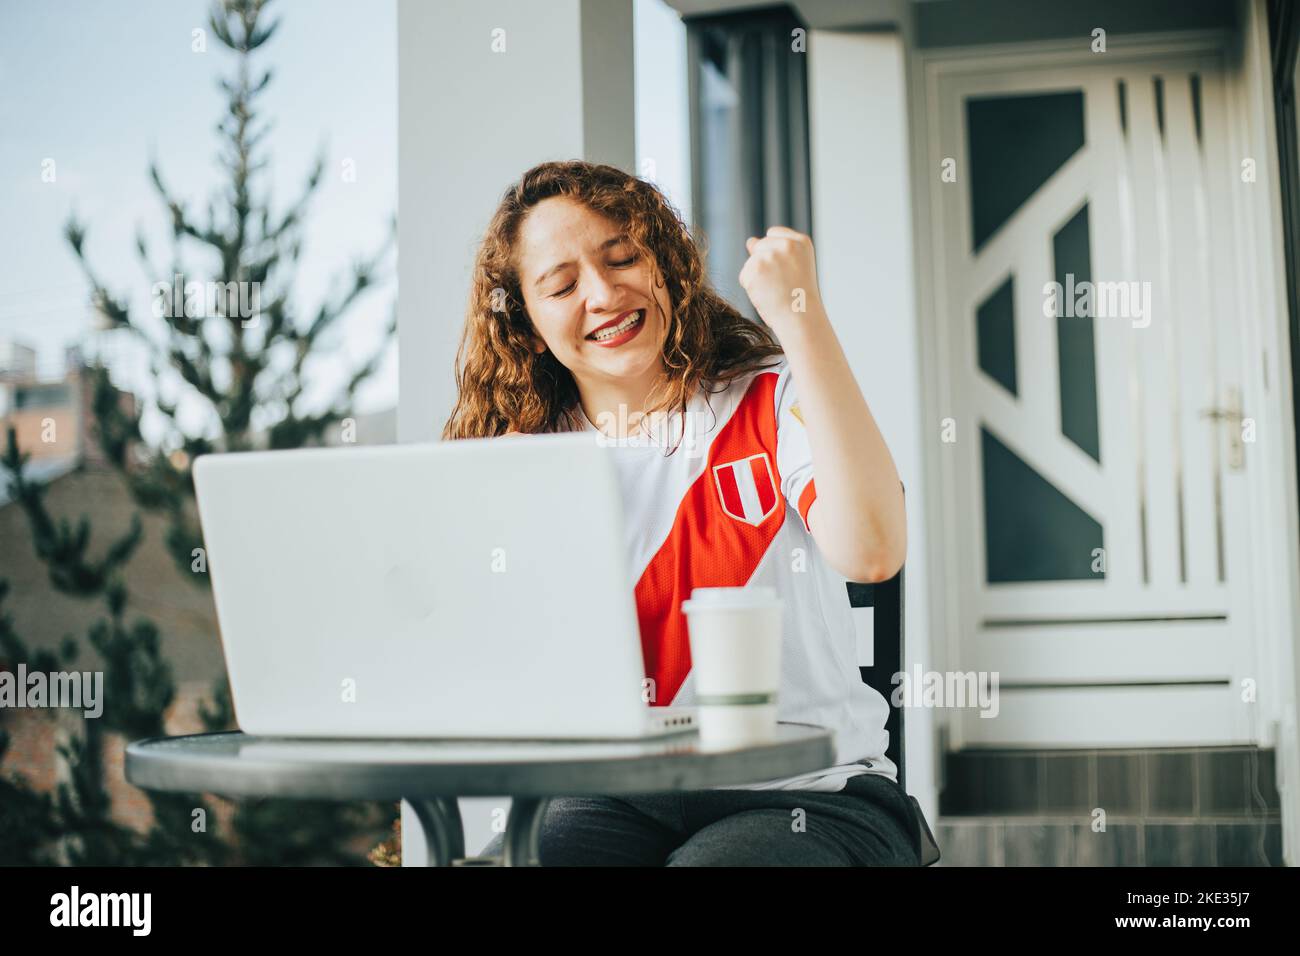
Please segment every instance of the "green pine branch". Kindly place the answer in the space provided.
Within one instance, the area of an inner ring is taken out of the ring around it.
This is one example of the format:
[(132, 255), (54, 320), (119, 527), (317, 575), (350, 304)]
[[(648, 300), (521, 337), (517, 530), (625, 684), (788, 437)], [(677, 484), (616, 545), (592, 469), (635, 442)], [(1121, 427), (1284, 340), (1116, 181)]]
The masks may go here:
[[(188, 580), (207, 587), (208, 575), (191, 570), (203, 536), (194, 515), (193, 461), (203, 454), (267, 447), (290, 448), (321, 441), (328, 430), (350, 415), (357, 390), (376, 373), (395, 330), (395, 311), (380, 349), (349, 371), (344, 386), (320, 408), (305, 404), (305, 379), (327, 347), (326, 340), (366, 294), (388, 279), (384, 269), (397, 239), (395, 220), (377, 249), (353, 263), (341, 294), (332, 293), (312, 312), (299, 314), (291, 295), (308, 214), (329, 162), (323, 143), (299, 194), (278, 214), (259, 185), (272, 124), (260, 118), (258, 102), (274, 76), (272, 69), (254, 70), (251, 57), (273, 37), (281, 22), (266, 23), (266, 0), (217, 0), (209, 15), (209, 30), (235, 57), (235, 71), (217, 81), (228, 102), (218, 125), (218, 158), (228, 178), (199, 216), (169, 188), (159, 161), (150, 160), (147, 173), (171, 227), (170, 251), (156, 256), (137, 225), (135, 247), (140, 268), (153, 284), (199, 278), (183, 267), (191, 250), (209, 263), (210, 282), (260, 284), (258, 323), (250, 323), (227, 301), (226, 307), (187, 316), (184, 301), (162, 314), (136, 315), (129, 296), (112, 289), (90, 262), (87, 225), (73, 213), (63, 231), (85, 278), (102, 330), (123, 332), (142, 345), (160, 388), (146, 400), (162, 426), (162, 438), (146, 442), (141, 430), (143, 410), (112, 383), (108, 370), (97, 364), (89, 368), (94, 438), (141, 510), (161, 514), (167, 521), (163, 544)], [(199, 795), (149, 793), (156, 823), (144, 837), (112, 821), (99, 753), (104, 733), (122, 733), (128, 740), (159, 735), (176, 687), (155, 623), (142, 618), (126, 621), (129, 598), (121, 574), (142, 539), (140, 516), (97, 557), (91, 553), (91, 524), (49, 514), (42, 487), (22, 474), (27, 458), (10, 432), (3, 460), (15, 501), (26, 516), (36, 554), (61, 594), (105, 600), (107, 612), (85, 636), (104, 661), (104, 710), (59, 750), (70, 771), (53, 798), (24, 789), (21, 781), (0, 780), (0, 863), (12, 852), (24, 860), (125, 865), (238, 862), (361, 864), (344, 843), (348, 836), (383, 830), (385, 805), (366, 803), (338, 805), (314, 801), (238, 801), (234, 815), (235, 846), (195, 826), (196, 811), (210, 807)], [(0, 614), (0, 653), (35, 668), (55, 671), (78, 653), (77, 641), (67, 638), (59, 654), (30, 651), (6, 616)], [(199, 714), (210, 731), (234, 726), (229, 690), (222, 679)], [(210, 410), (210, 427), (197, 429), (184, 423), (181, 408), (197, 404)], [(13, 820), (29, 835), (8, 842)], [(0, 603), (8, 586), (0, 580)]]

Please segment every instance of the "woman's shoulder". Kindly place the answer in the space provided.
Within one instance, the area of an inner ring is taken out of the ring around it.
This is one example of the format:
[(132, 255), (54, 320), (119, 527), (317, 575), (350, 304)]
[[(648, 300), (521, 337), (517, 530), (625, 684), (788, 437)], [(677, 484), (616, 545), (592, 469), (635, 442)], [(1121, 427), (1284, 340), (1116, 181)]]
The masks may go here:
[(741, 408), (758, 400), (756, 389), (770, 389), (769, 398), (778, 396), (786, 369), (784, 356), (771, 358), (766, 362), (719, 377), (711, 382), (700, 382), (692, 396), (690, 404), (690, 413), (698, 421), (709, 423), (709, 432), (730, 419)]
[(757, 384), (762, 383), (764, 387), (770, 387), (778, 394), (789, 380), (789, 368), (787, 359), (782, 355), (772, 357), (761, 364), (744, 372), (733, 382), (732, 387), (739, 398), (747, 395)]
[(754, 383), (765, 375), (788, 376), (788, 363), (784, 355), (776, 355), (743, 369), (718, 378), (718, 384), (713, 385), (711, 390), (715, 392), (726, 391), (744, 395)]

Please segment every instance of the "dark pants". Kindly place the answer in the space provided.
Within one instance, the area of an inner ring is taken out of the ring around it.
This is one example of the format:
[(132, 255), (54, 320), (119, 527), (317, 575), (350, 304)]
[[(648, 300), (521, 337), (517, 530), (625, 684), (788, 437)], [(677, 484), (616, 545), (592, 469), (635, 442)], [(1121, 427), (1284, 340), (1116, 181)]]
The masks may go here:
[[(552, 798), (548, 803), (539, 834), (538, 861), (544, 866), (919, 866), (920, 843), (912, 808), (902, 788), (895, 782), (876, 774), (862, 774), (849, 778), (843, 791), (832, 793), (792, 790), (702, 790), (681, 792)], [(503, 836), (498, 834), (483, 851), (484, 856), (501, 856)]]

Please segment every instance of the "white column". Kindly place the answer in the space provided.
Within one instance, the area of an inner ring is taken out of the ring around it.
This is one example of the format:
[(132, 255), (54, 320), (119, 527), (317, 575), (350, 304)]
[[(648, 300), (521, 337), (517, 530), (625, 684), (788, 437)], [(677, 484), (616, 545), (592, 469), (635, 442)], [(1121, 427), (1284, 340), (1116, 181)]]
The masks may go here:
[[(398, 442), (436, 441), (454, 403), (453, 364), (465, 313), (469, 274), (478, 241), (504, 190), (528, 168), (545, 160), (582, 159), (610, 164), (634, 173), (633, 0), (437, 0), (398, 0), (399, 388)], [(489, 841), (491, 808), (509, 805), (502, 798), (461, 800), (468, 854), (474, 855)], [(411, 836), (403, 866), (423, 863), (423, 840)], [(414, 833), (418, 826), (403, 803), (403, 832)]]
[(436, 440), (453, 404), (453, 360), (463, 321), (474, 249), (503, 191), (529, 167), (545, 160), (582, 158), (635, 172), (632, 0), (497, 0), (489, 4), (477, 0), (398, 0), (399, 269), (399, 385), (398, 441)]
[[(855, 375), (891, 449), (906, 489), (909, 528), (905, 583), (906, 668), (919, 661), (924, 671), (931, 667), (929, 626), (923, 454), (927, 437), (937, 441), (937, 430), (924, 428), (921, 405), (918, 318), (914, 300), (905, 47), (901, 34), (811, 31), (808, 50), (814, 242), (824, 302)], [(935, 733), (931, 711), (914, 707), (905, 713), (907, 788), (918, 799), (932, 828), (937, 817)]]

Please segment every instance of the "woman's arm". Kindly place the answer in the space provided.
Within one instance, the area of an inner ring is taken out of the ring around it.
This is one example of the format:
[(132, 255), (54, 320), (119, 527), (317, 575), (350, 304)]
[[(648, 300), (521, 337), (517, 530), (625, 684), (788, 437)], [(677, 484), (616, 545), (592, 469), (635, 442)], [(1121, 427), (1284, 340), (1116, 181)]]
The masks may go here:
[[(851, 581), (870, 582), (888, 580), (900, 570), (906, 554), (906, 520), (902, 487), (894, 461), (856, 381), (820, 299), (812, 243), (808, 236), (783, 227), (772, 227), (764, 239), (752, 238), (746, 243), (750, 256), (740, 274), (740, 283), (785, 350), (810, 445), (817, 496), (807, 516), (811, 534), (831, 566)], [(802, 303), (803, 311), (795, 312), (796, 303)]]

